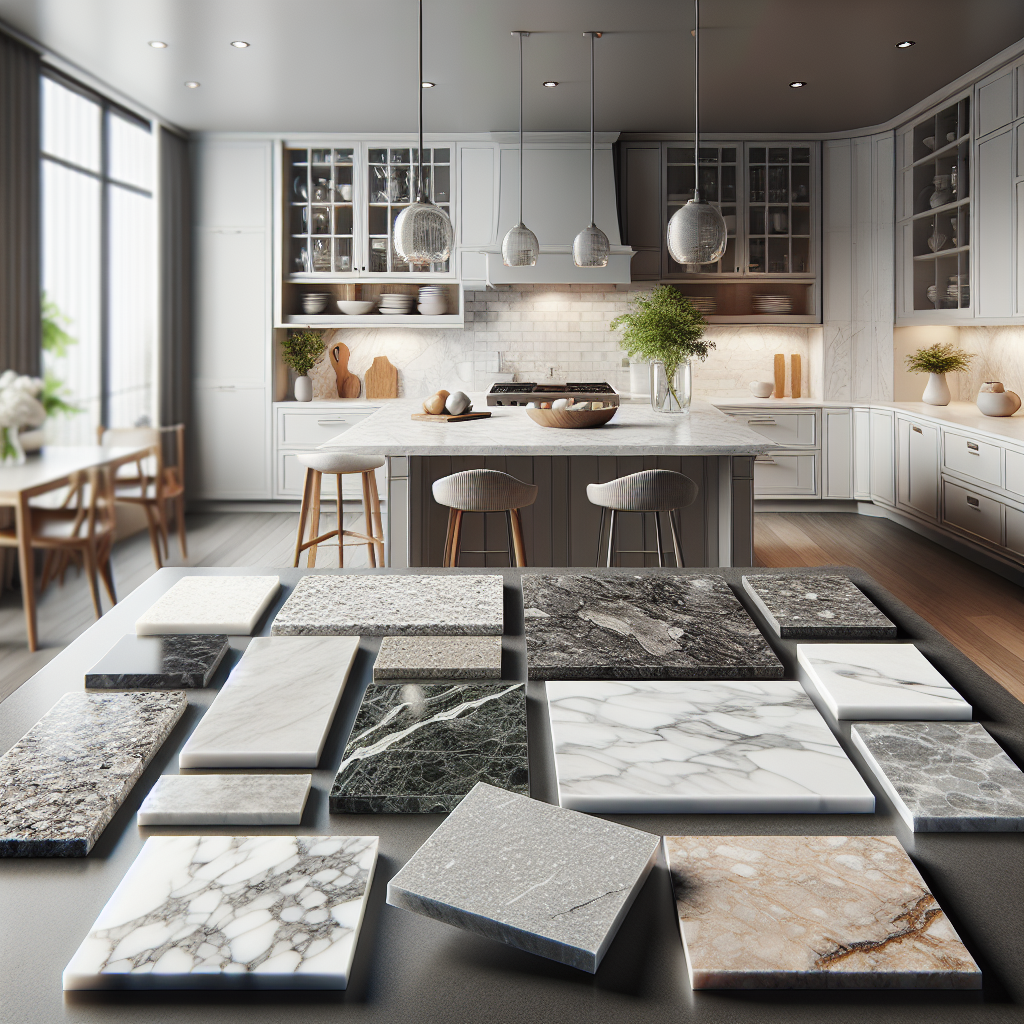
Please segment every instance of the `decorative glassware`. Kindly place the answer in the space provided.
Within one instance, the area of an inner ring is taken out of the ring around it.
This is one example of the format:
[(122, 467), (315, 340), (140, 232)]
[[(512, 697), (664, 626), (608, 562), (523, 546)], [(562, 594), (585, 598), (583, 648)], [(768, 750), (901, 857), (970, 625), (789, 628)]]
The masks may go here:
[(20, 440), (18, 426), (5, 426), (0, 428), (0, 465), (7, 465), (12, 466), (23, 465), (26, 461), (26, 455)]
[(679, 362), (671, 378), (667, 376), (665, 363), (657, 359), (650, 363), (651, 396), (651, 405), (655, 412), (689, 414), (692, 397), (692, 367), (690, 358), (685, 358)]
[(520, 31), (516, 33), (519, 37), (519, 200), (519, 222), (507, 232), (502, 243), (502, 256), (504, 265), (512, 267), (527, 267), (536, 265), (539, 252), (539, 243), (537, 237), (523, 222), (523, 38), (530, 33)]
[(595, 209), (595, 73), (594, 40), (603, 33), (590, 32), (591, 50), (591, 120), (590, 128), (591, 154), (590, 176), (591, 180), (591, 219), (589, 225), (580, 232), (574, 240), (572, 250), (575, 265), (582, 268), (598, 268), (607, 266), (610, 252), (610, 243), (605, 233), (596, 226), (594, 217)]
[(933, 179), (934, 190), (929, 199), (929, 207), (934, 208), (945, 205), (953, 201), (953, 194), (951, 190), (950, 179), (950, 175), (936, 175)]

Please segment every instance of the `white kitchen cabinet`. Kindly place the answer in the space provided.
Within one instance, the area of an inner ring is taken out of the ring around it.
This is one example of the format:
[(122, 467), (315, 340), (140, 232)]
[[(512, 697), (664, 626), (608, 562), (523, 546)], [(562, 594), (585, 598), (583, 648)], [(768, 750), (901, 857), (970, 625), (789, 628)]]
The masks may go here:
[(981, 138), (1008, 125), (1014, 118), (1014, 98), (1013, 67), (1007, 67), (984, 79), (977, 86), (977, 134)]
[(265, 140), (251, 140), (213, 136), (199, 136), (194, 148), (195, 202), (195, 224), (208, 227), (226, 227), (265, 230), (269, 227), (272, 159), (272, 144)]
[(754, 492), (756, 498), (794, 497), (814, 497), (818, 494), (817, 473), (819, 456), (817, 452), (772, 452), (768, 454), (755, 456), (754, 465)]
[(1013, 261), (1014, 242), (1012, 141), (1014, 133), (1008, 128), (979, 143), (977, 154), (977, 187), (974, 199), (976, 227), (975, 305), (978, 316), (985, 318), (1005, 318), (1013, 316), (1014, 306)]
[(870, 500), (870, 410), (855, 408), (853, 412), (853, 446), (854, 488), (853, 497), (859, 500)]
[(937, 520), (939, 509), (939, 430), (937, 426), (896, 416), (897, 452), (897, 506), (908, 509), (929, 519)]
[(1024, 498), (1024, 453), (1006, 448), (1005, 455), (1005, 489), (1020, 498)]
[(193, 448), (193, 466), (195, 473), (195, 485), (192, 496), (204, 500), (257, 500), (270, 498), (269, 439), (267, 425), (267, 391), (263, 386), (221, 385), (195, 388), (192, 425), (197, 442)]
[(975, 481), (997, 487), (1001, 486), (1001, 472), (1002, 450), (998, 445), (978, 439), (972, 436), (945, 429), (944, 434), (944, 469), (969, 478)]
[(943, 480), (943, 521), (949, 525), (980, 538), (994, 545), (1001, 544), (1003, 506), (1001, 502), (978, 491), (961, 486), (949, 480)]
[(870, 494), (872, 500), (891, 506), (895, 505), (894, 476), (894, 414), (888, 410), (872, 409), (870, 413)]
[(823, 412), (824, 457), (822, 498), (849, 499), (854, 497), (854, 469), (853, 410), (825, 408)]
[(1004, 506), (1005, 524), (1005, 547), (1018, 556), (1024, 557), (1024, 511), (1010, 506)]

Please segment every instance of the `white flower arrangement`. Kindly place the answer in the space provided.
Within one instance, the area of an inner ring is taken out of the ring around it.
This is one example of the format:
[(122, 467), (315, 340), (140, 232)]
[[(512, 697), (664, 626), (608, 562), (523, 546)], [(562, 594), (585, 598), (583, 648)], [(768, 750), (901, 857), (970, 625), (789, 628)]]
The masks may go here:
[(46, 418), (46, 410), (40, 399), (45, 384), (41, 378), (18, 374), (12, 370), (6, 370), (0, 377), (0, 461), (18, 463), (25, 459), (17, 436), (20, 429), (42, 426)]

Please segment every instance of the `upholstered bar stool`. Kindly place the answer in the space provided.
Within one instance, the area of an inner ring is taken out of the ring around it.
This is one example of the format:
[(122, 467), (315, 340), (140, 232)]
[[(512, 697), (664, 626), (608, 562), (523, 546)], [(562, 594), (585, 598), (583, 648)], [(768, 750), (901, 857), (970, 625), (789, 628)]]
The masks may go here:
[[(339, 567), (344, 567), (344, 547), (366, 543), (369, 567), (382, 567), (384, 563), (384, 540), (379, 498), (374, 471), (384, 465), (384, 458), (327, 451), (298, 454), (297, 459), (306, 469), (293, 565), (297, 568), (302, 550), (309, 549), (307, 565), (312, 568), (315, 564), (318, 544), (337, 536)], [(359, 473), (362, 478), (362, 503), (366, 533), (343, 530), (342, 476)], [(324, 474), (336, 476), (338, 529), (319, 535), (321, 483)], [(307, 517), (311, 519), (310, 540), (304, 540)], [(351, 542), (345, 542), (345, 537), (356, 538)]]
[(612, 566), (613, 554), (626, 553), (656, 553), (645, 549), (638, 551), (616, 551), (613, 546), (617, 512), (655, 513), (655, 519), (659, 565), (664, 566), (665, 560), (660, 513), (667, 511), (676, 563), (681, 568), (684, 564), (673, 511), (693, 504), (698, 494), (698, 487), (691, 479), (680, 473), (668, 470), (656, 469), (638, 472), (604, 483), (592, 483), (587, 486), (587, 495), (590, 502), (602, 508), (596, 563), (600, 565), (606, 519), (610, 515), (605, 566)]
[[(479, 469), (459, 472), (435, 481), (431, 487), (436, 503), (450, 508), (443, 565), (447, 567), (457, 567), (461, 553), (461, 535), (462, 517), (465, 512), (506, 512), (509, 538), (508, 553), (510, 565), (526, 566), (526, 558), (519, 509), (534, 504), (538, 493), (538, 486), (521, 481), (505, 473), (493, 470)], [(467, 549), (467, 553), (497, 553), (500, 549), (473, 551)]]

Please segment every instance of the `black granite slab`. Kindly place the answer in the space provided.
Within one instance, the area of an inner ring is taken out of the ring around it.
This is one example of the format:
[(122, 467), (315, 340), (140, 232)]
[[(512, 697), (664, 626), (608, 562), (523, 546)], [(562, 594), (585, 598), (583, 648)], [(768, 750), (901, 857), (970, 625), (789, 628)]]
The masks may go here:
[(783, 677), (782, 664), (725, 580), (721, 576), (650, 573), (642, 574), (529, 574), (522, 577), (528, 673), (530, 679), (763, 679)]
[(896, 638), (896, 627), (848, 577), (836, 575), (816, 575), (794, 572), (781, 574), (742, 576), (744, 589), (767, 619), (778, 635), (784, 638), (849, 638)]
[(499, 685), (408, 683), (401, 685), (378, 685), (367, 688), (330, 795), (330, 811), (338, 813), (430, 813), (451, 811), (478, 782), (529, 795), (525, 687), (522, 683)]
[(196, 635), (140, 636), (129, 634), (122, 637), (85, 675), (85, 687), (92, 689), (174, 689), (201, 688), (207, 686), (229, 647), (228, 636), (214, 634)]

